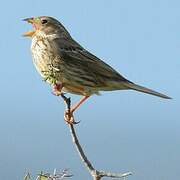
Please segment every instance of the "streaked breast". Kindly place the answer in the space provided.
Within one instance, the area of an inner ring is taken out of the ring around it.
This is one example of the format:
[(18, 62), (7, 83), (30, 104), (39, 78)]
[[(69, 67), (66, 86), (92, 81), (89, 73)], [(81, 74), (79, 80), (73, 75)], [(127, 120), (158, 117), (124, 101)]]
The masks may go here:
[(44, 77), (44, 72), (49, 71), (49, 66), (51, 65), (51, 61), (52, 63), (54, 57), (52, 49), (47, 37), (43, 32), (38, 32), (32, 39), (31, 49), (33, 58), (33, 63), (35, 66), (37, 70), (42, 77)]

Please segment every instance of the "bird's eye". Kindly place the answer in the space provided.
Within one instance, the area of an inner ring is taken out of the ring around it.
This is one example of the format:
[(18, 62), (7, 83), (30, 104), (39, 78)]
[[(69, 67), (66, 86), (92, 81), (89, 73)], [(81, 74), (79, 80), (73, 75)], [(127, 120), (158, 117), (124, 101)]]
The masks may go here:
[(42, 24), (46, 24), (48, 21), (46, 19), (42, 19), (41, 22)]

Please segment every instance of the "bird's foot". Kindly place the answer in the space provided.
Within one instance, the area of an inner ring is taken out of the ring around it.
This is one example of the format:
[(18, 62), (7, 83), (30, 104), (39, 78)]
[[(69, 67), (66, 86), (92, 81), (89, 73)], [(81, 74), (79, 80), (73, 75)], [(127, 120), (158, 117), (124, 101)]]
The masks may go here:
[(58, 84), (54, 84), (52, 87), (52, 94), (56, 96), (60, 96), (62, 94), (62, 90), (61, 92), (63, 86), (62, 85), (61, 83), (56, 83)]
[(65, 110), (64, 117), (66, 123), (71, 124), (75, 124), (73, 125), (80, 123), (80, 121), (76, 122), (73, 115), (73, 111), (72, 113), (71, 110), (67, 109), (69, 110)]

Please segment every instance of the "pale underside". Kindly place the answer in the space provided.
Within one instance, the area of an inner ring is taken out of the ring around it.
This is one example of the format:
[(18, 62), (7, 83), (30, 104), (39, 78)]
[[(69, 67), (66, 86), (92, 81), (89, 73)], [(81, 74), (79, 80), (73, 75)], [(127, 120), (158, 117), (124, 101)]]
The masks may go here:
[[(66, 48), (61, 48), (60, 50), (56, 47), (58, 38), (55, 34), (47, 35), (41, 31), (39, 31), (32, 37), (32, 42), (31, 49), (33, 57), (33, 62), (36, 68), (39, 73), (45, 80), (52, 85), (57, 83), (58, 84), (60, 83), (64, 85), (62, 91), (71, 93), (84, 95), (88, 96), (92, 94), (99, 94), (99, 91), (108, 91), (124, 89), (129, 89), (125, 85), (126, 79), (120, 75), (112, 68), (103, 62), (98, 63), (99, 59), (95, 61), (87, 59), (89, 62), (87, 63), (88, 67), (86, 66), (86, 62), (82, 63), (83, 61), (80, 56), (80, 52), (87, 53), (85, 49), (76, 51), (72, 49), (70, 50)], [(101, 73), (103, 67), (104, 67), (105, 74), (104, 77), (99, 77), (98, 73)], [(95, 69), (99, 72), (95, 74)], [(101, 65), (102, 67), (98, 67)]]

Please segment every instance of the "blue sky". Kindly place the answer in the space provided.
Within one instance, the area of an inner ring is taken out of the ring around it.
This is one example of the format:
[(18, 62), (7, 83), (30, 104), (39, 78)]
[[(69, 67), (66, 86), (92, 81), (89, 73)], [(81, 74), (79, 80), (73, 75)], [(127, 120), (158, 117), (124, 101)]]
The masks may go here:
[[(77, 132), (88, 156), (97, 168), (117, 172), (131, 171), (135, 174), (127, 179), (137, 180), (160, 180), (179, 179), (180, 173), (179, 168), (180, 158), (179, 154), (180, 146), (180, 115), (179, 111), (180, 103), (180, 88), (179, 84), (180, 74), (180, 4), (179, 0), (151, 0), (145, 1), (141, 0), (117, 1), (94, 0), (88, 1), (79, 0), (73, 1), (44, 1), (40, 0), (18, 1), (1, 1), (1, 34), (0, 46), (1, 52), (1, 64), (0, 73), (1, 77), (0, 102), (0, 179), (8, 180), (12, 179), (17, 180), (22, 179), (25, 172), (29, 171), (35, 175), (41, 170), (51, 171), (55, 168), (60, 169), (69, 168), (74, 175), (73, 179), (91, 179), (80, 160), (71, 142), (69, 131), (63, 120), (64, 103), (59, 98), (52, 96), (50, 87), (43, 82), (33, 66), (30, 51), (30, 39), (25, 38), (20, 35), (31, 28), (28, 24), (24, 23), (21, 19), (34, 16), (47, 15), (55, 17), (61, 21), (77, 41), (94, 54), (101, 58), (130, 80), (173, 97), (173, 100), (166, 100), (144, 94), (131, 91), (103, 92), (101, 96), (93, 96), (75, 113), (76, 119), (82, 121), (77, 127)], [(73, 102), (81, 98), (71, 94)]]

